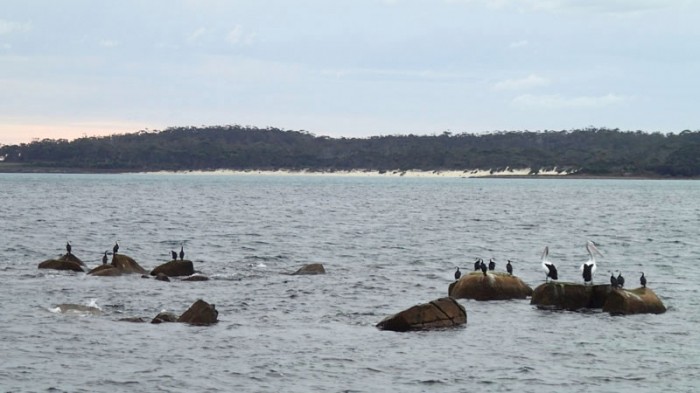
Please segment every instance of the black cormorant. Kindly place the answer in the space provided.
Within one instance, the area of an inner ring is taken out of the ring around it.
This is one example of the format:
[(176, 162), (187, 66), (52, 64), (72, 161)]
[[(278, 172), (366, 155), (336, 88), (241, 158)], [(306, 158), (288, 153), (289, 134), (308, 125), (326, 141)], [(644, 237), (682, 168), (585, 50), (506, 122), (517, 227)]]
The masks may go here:
[(481, 266), (481, 258), (476, 258), (474, 265), (474, 271), (479, 271)]
[(621, 276), (621, 272), (619, 272), (617, 278), (617, 283), (620, 288), (623, 288), (625, 280), (623, 276)]
[(66, 244), (66, 249), (68, 254), (71, 254), (72, 247), (70, 243), (70, 242), (69, 240)]
[(482, 260), (480, 264), (480, 269), (485, 276), (487, 275), (487, 266)]
[(492, 258), (490, 258), (490, 261), (488, 265), (488, 270), (492, 271), (495, 270), (495, 266), (496, 264), (494, 259)]
[(513, 273), (513, 268), (510, 260), (507, 260), (506, 269), (508, 273), (508, 274), (512, 275)]
[(644, 272), (640, 273), (642, 274), (640, 278), (640, 283), (642, 286), (642, 287), (646, 288), (647, 280), (644, 274)]
[(461, 273), (459, 269), (459, 267), (457, 267), (457, 269), (454, 274), (455, 280), (457, 280), (461, 277)]
[(119, 249), (119, 245), (118, 242), (119, 241), (115, 242), (115, 244), (113, 248), (113, 255), (116, 255)]
[(179, 254), (180, 260), (183, 260), (184, 258), (185, 253), (184, 252), (184, 247), (185, 246), (181, 245), (181, 249)]
[(103, 256), (102, 259), (102, 263), (105, 264), (107, 263), (108, 259), (107, 255), (107, 251), (105, 251)]
[(178, 256), (176, 252), (172, 250), (171, 251), (171, 255), (173, 260), (177, 260)]
[(612, 288), (617, 288), (618, 284), (617, 280), (612, 272), (610, 272), (611, 274), (610, 279), (610, 283)]

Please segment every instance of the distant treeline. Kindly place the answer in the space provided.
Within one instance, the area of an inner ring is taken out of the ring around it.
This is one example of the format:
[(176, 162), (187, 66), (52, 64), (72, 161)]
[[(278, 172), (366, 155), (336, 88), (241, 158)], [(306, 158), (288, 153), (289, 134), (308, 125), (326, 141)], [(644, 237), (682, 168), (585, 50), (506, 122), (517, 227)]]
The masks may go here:
[(99, 137), (84, 137), (72, 141), (46, 139), (25, 144), (0, 146), (0, 167), (45, 168), (92, 171), (212, 170), (217, 169), (252, 170), (315, 170), (320, 171), (353, 170), (399, 171), (412, 170), (495, 170), (531, 168), (533, 174), (543, 170), (575, 171), (580, 175), (626, 176), (700, 177), (700, 131), (684, 131), (678, 134), (647, 133), (593, 128), (579, 130), (532, 132), (499, 132), (487, 134), (452, 134), (448, 132), (433, 136), (405, 135), (378, 136), (367, 138), (334, 138), (313, 135), (308, 132), (238, 126), (213, 126), (209, 127), (180, 127), (157, 131)]

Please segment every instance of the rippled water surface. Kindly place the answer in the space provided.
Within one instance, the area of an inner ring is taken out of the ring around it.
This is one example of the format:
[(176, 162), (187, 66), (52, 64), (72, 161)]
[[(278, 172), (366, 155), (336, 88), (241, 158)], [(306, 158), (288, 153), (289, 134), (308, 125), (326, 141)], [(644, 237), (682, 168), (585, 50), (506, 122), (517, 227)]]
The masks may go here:
[[(700, 268), (700, 183), (696, 181), (436, 179), (310, 176), (167, 175), (30, 175), (0, 175), (0, 386), (2, 391), (285, 392), (471, 391), (520, 392), (688, 392), (700, 390), (700, 349), (698, 283)], [(516, 274), (533, 287), (544, 282), (538, 256), (546, 244), (563, 280), (580, 281), (579, 265), (586, 259), (585, 240), (594, 240), (603, 254), (595, 281), (606, 282), (609, 270), (622, 270), (630, 287), (638, 285), (639, 272), (644, 270), (652, 287), (670, 310), (666, 314), (613, 317), (603, 313), (544, 312), (531, 307), (529, 300), (486, 302), (460, 300), (469, 313), (467, 327), (440, 331), (405, 333), (382, 332), (373, 327), (382, 318), (411, 306), (445, 296), (456, 266), (469, 271), (475, 257), (496, 258), (499, 271), (512, 259)], [(196, 269), (212, 278), (206, 282), (161, 282), (132, 275), (114, 278), (36, 269), (39, 262), (63, 254), (66, 240), (72, 241), (73, 252), (91, 267), (98, 266), (103, 252), (120, 240), (121, 250), (148, 270), (164, 262), (181, 243)], [(179, 314), (199, 298), (217, 305), (220, 322), (212, 327), (118, 322), (123, 317), (151, 318), (164, 309)], [(326, 267), (326, 276), (291, 276), (283, 274), (317, 261)], [(56, 312), (57, 304), (95, 305), (101, 312)]]

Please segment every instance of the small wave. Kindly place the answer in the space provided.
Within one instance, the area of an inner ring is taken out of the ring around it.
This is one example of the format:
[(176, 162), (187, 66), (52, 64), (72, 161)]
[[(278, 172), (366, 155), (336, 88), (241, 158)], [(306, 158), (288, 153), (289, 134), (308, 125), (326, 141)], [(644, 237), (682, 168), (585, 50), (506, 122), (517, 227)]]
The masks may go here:
[(48, 308), (48, 311), (59, 314), (70, 315), (78, 315), (82, 316), (93, 315), (99, 315), (103, 312), (100, 308), (96, 307), (77, 304), (63, 303), (65, 304), (60, 304), (53, 308)]

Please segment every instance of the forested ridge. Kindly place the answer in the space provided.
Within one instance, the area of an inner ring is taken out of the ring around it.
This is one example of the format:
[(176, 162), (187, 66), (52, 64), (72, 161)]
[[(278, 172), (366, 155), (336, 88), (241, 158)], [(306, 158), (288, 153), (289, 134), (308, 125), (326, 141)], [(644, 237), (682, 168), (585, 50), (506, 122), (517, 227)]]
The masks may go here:
[(44, 168), (98, 172), (231, 169), (236, 170), (301, 170), (324, 171), (359, 170), (394, 171), (417, 170), (435, 171), (446, 170), (495, 170), (531, 168), (532, 174), (542, 170), (574, 171), (579, 175), (625, 176), (700, 177), (700, 131), (684, 131), (677, 134), (650, 133), (601, 128), (590, 128), (578, 130), (533, 132), (527, 131), (480, 134), (452, 134), (448, 132), (433, 136), (410, 135), (394, 135), (365, 138), (334, 138), (313, 135), (308, 132), (238, 126), (212, 126), (208, 127), (178, 127), (157, 131), (99, 137), (83, 137), (71, 141), (46, 139), (24, 144), (0, 146), (0, 170), (28, 170)]

